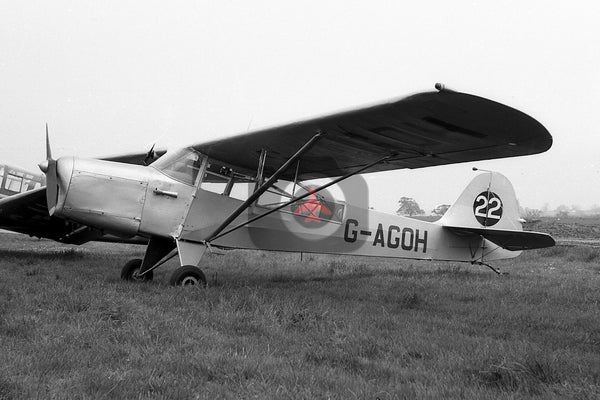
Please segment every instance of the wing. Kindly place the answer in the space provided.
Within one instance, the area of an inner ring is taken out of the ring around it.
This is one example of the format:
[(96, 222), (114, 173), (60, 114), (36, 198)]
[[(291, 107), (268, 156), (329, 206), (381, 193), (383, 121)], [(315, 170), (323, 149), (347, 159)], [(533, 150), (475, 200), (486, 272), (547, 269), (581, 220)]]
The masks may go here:
[(322, 205), (319, 205), (319, 210), (320, 212), (325, 214), (327, 215), (331, 215), (331, 211), (326, 207)]
[(298, 209), (293, 213), (297, 215), (310, 210), (304, 203), (303, 205), (298, 208)]
[(119, 162), (131, 164), (141, 165), (145, 165), (149, 164), (159, 158), (166, 153), (166, 150), (163, 149), (159, 150), (154, 150), (152, 154), (149, 155), (148, 152), (142, 153), (132, 153), (105, 157), (99, 158), (103, 160)]
[[(262, 148), (268, 150), (265, 171), (270, 174), (279, 167), (318, 131), (327, 133), (311, 150), (302, 157), (298, 176), (300, 180), (343, 175), (389, 154), (394, 154), (393, 158), (372, 168), (369, 172), (408, 168), (418, 168), (486, 159), (491, 159), (533, 154), (545, 151), (552, 145), (552, 138), (548, 131), (536, 120), (520, 111), (481, 97), (448, 90), (426, 92), (385, 103), (240, 135), (193, 146), (197, 150), (213, 158), (254, 174)], [(283, 174), (283, 179), (294, 180), (295, 168)]]
[(72, 230), (63, 220), (49, 216), (46, 203), (46, 192), (45, 187), (37, 189), (8, 197), (0, 200), (0, 229), (5, 229), (38, 237), (42, 237), (57, 240), (66, 235)]

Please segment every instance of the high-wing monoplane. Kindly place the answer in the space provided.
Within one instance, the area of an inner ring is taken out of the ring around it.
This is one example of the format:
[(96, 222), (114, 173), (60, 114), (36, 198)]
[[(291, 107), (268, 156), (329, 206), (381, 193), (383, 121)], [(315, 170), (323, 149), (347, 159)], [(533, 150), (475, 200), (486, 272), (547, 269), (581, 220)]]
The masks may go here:
[[(53, 158), (47, 141), (47, 159), (40, 166), (47, 179), (46, 188), (0, 200), (0, 219), (8, 213), (21, 219), (16, 231), (70, 243), (81, 243), (109, 235), (116, 240), (146, 241), (147, 247), (144, 258), (132, 260), (122, 268), (121, 278), (132, 280), (151, 280), (155, 269), (177, 254), (181, 267), (174, 271), (170, 280), (173, 285), (206, 284), (205, 276), (198, 266), (206, 250), (213, 247), (323, 253), (469, 262), (489, 265), (489, 261), (517, 256), (521, 250), (551, 246), (555, 241), (547, 234), (522, 231), (516, 198), (509, 180), (494, 171), (477, 175), (442, 219), (433, 223), (382, 213), (354, 205), (351, 198), (337, 201), (318, 197), (327, 189), (359, 174), (388, 170), (420, 168), (487, 159), (529, 155), (545, 151), (551, 147), (552, 137), (538, 121), (517, 110), (481, 97), (449, 90), (436, 85), (437, 91), (425, 92), (384, 103), (190, 146), (165, 155), (148, 166), (119, 162), (128, 160), (103, 160), (68, 157)], [(38, 206), (44, 198), (48, 214), (30, 222), (25, 217), (26, 211)], [(328, 182), (308, 188), (305, 182), (326, 177)], [(263, 201), (265, 196), (278, 201)]]

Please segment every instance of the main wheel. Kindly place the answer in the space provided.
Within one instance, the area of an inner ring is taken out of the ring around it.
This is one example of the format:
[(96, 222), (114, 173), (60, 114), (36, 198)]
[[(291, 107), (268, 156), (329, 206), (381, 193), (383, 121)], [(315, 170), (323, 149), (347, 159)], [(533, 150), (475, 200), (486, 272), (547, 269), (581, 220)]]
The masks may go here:
[(153, 280), (153, 271), (149, 271), (143, 275), (139, 275), (142, 263), (142, 259), (132, 259), (126, 263), (123, 267), (121, 271), (121, 279), (129, 281), (144, 282)]
[(183, 266), (175, 270), (171, 276), (170, 281), (171, 286), (196, 286), (207, 287), (207, 282), (204, 273), (197, 267), (187, 265), (189, 266)]

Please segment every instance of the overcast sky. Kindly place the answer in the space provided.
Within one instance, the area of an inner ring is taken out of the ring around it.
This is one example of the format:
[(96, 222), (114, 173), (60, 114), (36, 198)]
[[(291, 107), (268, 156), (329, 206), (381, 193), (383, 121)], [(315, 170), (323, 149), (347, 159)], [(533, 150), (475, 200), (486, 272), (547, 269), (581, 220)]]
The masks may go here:
[(156, 140), (161, 147), (195, 143), (426, 90), (432, 90), (435, 82), (444, 82), (449, 88), (486, 97), (522, 110), (542, 122), (554, 137), (554, 145), (549, 152), (534, 156), (416, 170), (390, 172), (368, 177), (371, 203), (378, 210), (393, 212), (401, 195), (415, 198), (426, 211), (441, 203), (452, 203), (473, 176), (472, 166), (496, 170), (506, 175), (513, 183), (522, 206), (537, 208), (574, 204), (586, 208), (600, 203), (600, 101), (600, 2), (499, 1), (495, 2), (459, 1), (382, 2), (324, 1), (305, 2), (261, 1), (54, 1), (0, 2), (0, 161), (32, 169), (44, 158), (44, 123), (49, 123), (54, 155), (100, 156), (146, 150)]

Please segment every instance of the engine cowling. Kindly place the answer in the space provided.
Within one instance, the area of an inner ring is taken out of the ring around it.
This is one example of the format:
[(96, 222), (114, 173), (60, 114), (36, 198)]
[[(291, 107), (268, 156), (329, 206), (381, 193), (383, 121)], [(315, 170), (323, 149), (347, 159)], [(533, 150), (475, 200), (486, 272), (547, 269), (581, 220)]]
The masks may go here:
[(71, 220), (122, 236), (136, 235), (139, 229), (148, 183), (148, 170), (142, 166), (99, 160), (68, 157), (63, 157), (56, 160), (47, 160), (48, 166), (40, 165), (41, 170), (46, 169), (47, 181), (47, 199), (49, 214)]

